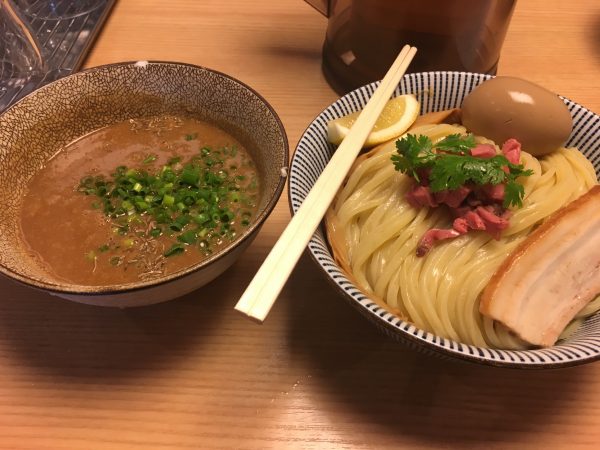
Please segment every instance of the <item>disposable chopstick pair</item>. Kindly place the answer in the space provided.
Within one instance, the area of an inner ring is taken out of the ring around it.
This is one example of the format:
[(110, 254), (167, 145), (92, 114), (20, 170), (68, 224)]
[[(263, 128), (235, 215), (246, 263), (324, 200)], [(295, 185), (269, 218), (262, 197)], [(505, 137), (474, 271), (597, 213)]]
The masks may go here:
[(351, 167), (384, 107), (407, 69), (416, 52), (416, 48), (405, 45), (369, 101), (317, 180), (300, 207), (283, 232), (234, 308), (253, 319), (263, 322), (307, 245)]

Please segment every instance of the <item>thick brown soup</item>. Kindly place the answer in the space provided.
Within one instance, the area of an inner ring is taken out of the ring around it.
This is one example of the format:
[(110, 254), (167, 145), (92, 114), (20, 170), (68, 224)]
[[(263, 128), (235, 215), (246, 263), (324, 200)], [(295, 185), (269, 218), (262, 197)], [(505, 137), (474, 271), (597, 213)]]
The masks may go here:
[(21, 212), (21, 227), (25, 243), (51, 276), (57, 279), (83, 285), (98, 286), (129, 283), (153, 278), (183, 269), (200, 261), (234, 240), (249, 224), (256, 213), (259, 188), (255, 164), (241, 144), (219, 128), (195, 120), (166, 116), (149, 119), (134, 119), (96, 131), (66, 146), (32, 179)]

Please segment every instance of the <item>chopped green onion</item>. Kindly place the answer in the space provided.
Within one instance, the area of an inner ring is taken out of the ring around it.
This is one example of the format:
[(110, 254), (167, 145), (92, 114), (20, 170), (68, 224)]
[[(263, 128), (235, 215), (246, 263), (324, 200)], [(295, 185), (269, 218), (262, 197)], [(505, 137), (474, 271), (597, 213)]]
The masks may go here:
[(133, 247), (134, 243), (134, 240), (130, 238), (126, 238), (121, 241), (122, 246), (126, 248), (130, 248)]
[(208, 221), (209, 220), (209, 216), (205, 214), (201, 213), (194, 216), (193, 220), (198, 224), (201, 225)]
[(191, 185), (197, 185), (199, 181), (200, 176), (199, 175), (199, 169), (191, 165), (186, 165), (183, 169), (180, 176), (180, 182)]
[[(94, 195), (97, 199), (92, 204), (92, 208), (101, 209), (110, 220), (114, 232), (123, 236), (120, 246), (104, 244), (98, 248), (98, 252), (131, 248), (148, 238), (162, 238), (175, 240), (174, 246), (163, 254), (169, 256), (183, 252), (184, 246), (193, 244), (204, 253), (212, 253), (212, 245), (220, 245), (224, 237), (232, 239), (236, 234), (236, 223), (246, 226), (250, 223), (251, 212), (244, 216), (245, 211), (239, 211), (239, 207), (252, 207), (256, 200), (256, 194), (249, 195), (244, 191), (257, 187), (256, 177), (240, 173), (238, 166), (252, 165), (243, 160), (241, 164), (231, 158), (237, 154), (236, 147), (215, 149), (200, 147), (200, 154), (190, 157), (183, 165), (179, 156), (171, 157), (166, 165), (148, 170), (123, 166), (117, 166), (109, 178), (99, 174), (82, 177), (77, 190), (86, 195)], [(127, 257), (116, 256), (110, 259), (111, 264), (127, 266)], [(148, 153), (142, 164), (148, 164), (158, 159), (156, 154)], [(185, 136), (196, 140), (196, 134)], [(248, 178), (252, 179), (246, 187)]]
[(127, 211), (133, 210), (134, 209), (134, 205), (128, 200), (125, 200), (121, 202), (121, 208), (122, 208)]
[(179, 235), (177, 239), (181, 242), (185, 243), (186, 244), (194, 244), (197, 240), (197, 236), (195, 232), (196, 231), (188, 230)]
[(174, 205), (175, 197), (167, 194), (166, 193), (163, 197), (162, 202), (163, 205), (168, 206), (172, 206)]
[(170, 249), (163, 253), (164, 257), (169, 257), (177, 254), (182, 253), (186, 250), (185, 249), (182, 244), (178, 243), (172, 245)]
[(148, 164), (153, 162), (157, 159), (157, 155), (153, 154), (149, 154), (143, 161), (144, 164)]

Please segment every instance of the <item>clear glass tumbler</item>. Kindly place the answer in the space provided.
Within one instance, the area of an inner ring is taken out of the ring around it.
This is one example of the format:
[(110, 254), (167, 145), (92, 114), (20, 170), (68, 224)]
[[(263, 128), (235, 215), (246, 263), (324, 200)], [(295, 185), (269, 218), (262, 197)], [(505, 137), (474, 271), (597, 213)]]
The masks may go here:
[(14, 0), (15, 4), (21, 9), (25, 15), (34, 19), (47, 20), (59, 20), (75, 18), (86, 14), (106, 4), (108, 0)]
[(42, 48), (39, 44), (34, 33), (30, 28), (26, 20), (20, 13), (11, 0), (0, 0), (0, 99), (11, 90), (17, 90), (42, 74), (44, 69), (44, 60)]

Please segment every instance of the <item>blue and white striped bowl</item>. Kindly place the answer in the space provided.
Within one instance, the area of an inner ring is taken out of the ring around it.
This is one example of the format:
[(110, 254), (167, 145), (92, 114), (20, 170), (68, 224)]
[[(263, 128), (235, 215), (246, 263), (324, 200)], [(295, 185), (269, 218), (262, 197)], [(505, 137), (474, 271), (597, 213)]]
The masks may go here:
[[(600, 359), (600, 313), (588, 318), (573, 336), (551, 348), (519, 351), (493, 350), (464, 344), (437, 336), (402, 320), (376, 304), (357, 289), (333, 258), (322, 227), (314, 235), (308, 246), (312, 257), (323, 270), (327, 277), (339, 290), (347, 301), (388, 335), (416, 349), (437, 355), (496, 366), (526, 368), (553, 368), (571, 366), (590, 362)], [(325, 109), (308, 127), (300, 139), (291, 163), (289, 179), (289, 200), (292, 213), (296, 212), (333, 153), (334, 148), (327, 140), (327, 122), (352, 112), (362, 109), (377, 87), (377, 82), (362, 87), (346, 95)], [(421, 105), (421, 114), (460, 106), (463, 98), (480, 83), (491, 77), (487, 75), (459, 72), (430, 72), (410, 74), (403, 77), (394, 95), (415, 94)], [(568, 106), (573, 118), (573, 130), (566, 145), (578, 147), (594, 165), (600, 175), (600, 117), (578, 104), (567, 99), (563, 99)]]

